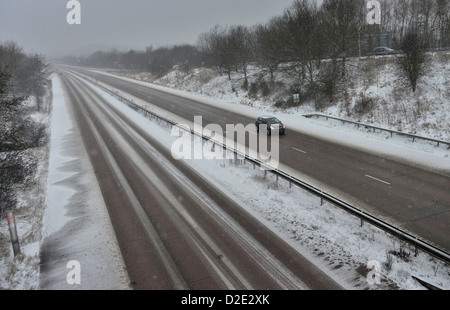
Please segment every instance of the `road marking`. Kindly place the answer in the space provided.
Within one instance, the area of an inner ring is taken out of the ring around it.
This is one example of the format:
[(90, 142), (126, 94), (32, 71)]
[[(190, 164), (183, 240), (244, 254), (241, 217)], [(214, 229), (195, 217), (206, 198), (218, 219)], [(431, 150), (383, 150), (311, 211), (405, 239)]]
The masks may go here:
[(366, 174), (365, 176), (369, 178), (385, 184), (390, 185), (392, 184), (388, 182), (377, 178)]
[(299, 152), (306, 154), (307, 152), (297, 148), (293, 147), (291, 148)]
[[(228, 134), (233, 134), (237, 132), (234, 131), (224, 131), (224, 136), (226, 136)], [(258, 135), (258, 134), (257, 132), (249, 131), (248, 132), (249, 134)]]

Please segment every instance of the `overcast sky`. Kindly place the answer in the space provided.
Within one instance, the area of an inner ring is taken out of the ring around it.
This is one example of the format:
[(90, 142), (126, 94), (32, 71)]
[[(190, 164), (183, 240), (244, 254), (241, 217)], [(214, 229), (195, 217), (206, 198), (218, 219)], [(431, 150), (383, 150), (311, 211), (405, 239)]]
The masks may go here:
[(63, 53), (76, 53), (86, 48), (100, 47), (126, 49), (143, 49), (150, 44), (154, 47), (186, 43), (194, 44), (200, 33), (210, 30), (214, 25), (218, 24), (223, 26), (240, 24), (249, 26), (266, 22), (271, 18), (279, 15), (292, 4), (294, 0), (78, 0), (81, 5), (81, 25), (69, 25), (65, 19), (70, 10), (66, 8), (68, 0), (0, 0), (0, 42), (12, 40), (29, 52), (51, 55)]

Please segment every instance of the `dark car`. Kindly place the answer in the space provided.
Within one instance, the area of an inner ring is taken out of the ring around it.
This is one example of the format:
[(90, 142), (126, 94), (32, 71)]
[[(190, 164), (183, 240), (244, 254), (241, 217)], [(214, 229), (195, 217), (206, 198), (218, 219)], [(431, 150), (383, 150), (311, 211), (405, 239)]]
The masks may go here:
[(261, 116), (263, 117), (258, 117), (258, 118), (255, 123), (257, 131), (259, 134), (260, 125), (264, 125), (260, 128), (265, 128), (267, 131), (267, 135), (271, 135), (272, 131), (275, 130), (279, 132), (279, 135), (284, 135), (285, 133), (285, 125), (279, 120), (275, 117), (271, 116)]
[(396, 54), (396, 52), (395, 50), (388, 47), (378, 47), (374, 49), (374, 55), (389, 55)]

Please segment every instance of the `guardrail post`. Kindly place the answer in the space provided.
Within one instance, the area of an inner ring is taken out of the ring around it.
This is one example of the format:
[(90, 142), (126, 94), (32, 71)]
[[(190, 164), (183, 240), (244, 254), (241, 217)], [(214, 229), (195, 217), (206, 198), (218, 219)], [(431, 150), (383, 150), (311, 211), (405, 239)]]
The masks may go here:
[(20, 248), (19, 240), (18, 236), (17, 229), (15, 222), (15, 219), (13, 211), (8, 211), (7, 214), (7, 219), (9, 227), (10, 234), (13, 250), (14, 256), (16, 256), (21, 253)]

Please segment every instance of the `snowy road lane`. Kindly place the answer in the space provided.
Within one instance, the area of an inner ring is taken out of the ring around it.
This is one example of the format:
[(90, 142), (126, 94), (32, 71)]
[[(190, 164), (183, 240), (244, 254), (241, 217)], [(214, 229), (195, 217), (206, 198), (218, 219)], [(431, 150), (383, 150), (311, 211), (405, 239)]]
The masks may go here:
[[(395, 226), (400, 227), (411, 234), (448, 252), (450, 248), (450, 197), (449, 193), (450, 181), (448, 170), (437, 172), (428, 167), (424, 168), (422, 164), (407, 162), (407, 153), (402, 157), (380, 155), (375, 144), (372, 151), (349, 147), (344, 143), (333, 142), (328, 138), (317, 138), (316, 136), (287, 129), (287, 135), (280, 139), (280, 169), (325, 191)], [(138, 82), (134, 83), (123, 79), (82, 69), (76, 69), (80, 72), (141, 100), (141, 104), (147, 103), (152, 108), (157, 107), (186, 120), (193, 120), (195, 116), (202, 115), (204, 127), (208, 124), (218, 124), (223, 127), (227, 124), (250, 124), (255, 121), (249, 117), (206, 104), (155, 89)], [(365, 175), (375, 176), (391, 184), (385, 184), (366, 177)]]
[(85, 84), (63, 73), (63, 80), (76, 113), (76, 117), (93, 165), (116, 232), (117, 237), (131, 281), (136, 283), (135, 288), (140, 289), (335, 289), (340, 286), (242, 209), (237, 204), (194, 171), (171, 157), (170, 151), (163, 147), (145, 131)]
[[(44, 290), (77, 290), (128, 289), (129, 282), (117, 242), (102, 195), (80, 133), (76, 125), (73, 112), (66, 98), (59, 78), (55, 75), (52, 79), (53, 91), (53, 103), (51, 129), (51, 143), (49, 158), (49, 169), (47, 190), (46, 209), (42, 241), (40, 245), (38, 288)], [(69, 262), (79, 262), (79, 272), (78, 281), (67, 281), (68, 277), (73, 269), (68, 269)]]

